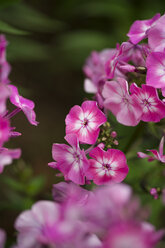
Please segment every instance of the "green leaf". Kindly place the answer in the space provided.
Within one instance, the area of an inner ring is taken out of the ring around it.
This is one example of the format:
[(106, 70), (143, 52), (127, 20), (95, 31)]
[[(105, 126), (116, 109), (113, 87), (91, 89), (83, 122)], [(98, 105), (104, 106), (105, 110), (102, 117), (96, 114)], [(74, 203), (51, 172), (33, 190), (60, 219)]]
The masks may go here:
[(16, 28), (12, 26), (7, 23), (0, 20), (0, 31), (4, 33), (12, 34), (17, 35), (26, 35), (30, 33)]
[(33, 196), (37, 194), (42, 191), (43, 188), (45, 183), (45, 178), (43, 176), (39, 176), (37, 177), (32, 179), (30, 183), (28, 184), (27, 189), (27, 193), (31, 196)]

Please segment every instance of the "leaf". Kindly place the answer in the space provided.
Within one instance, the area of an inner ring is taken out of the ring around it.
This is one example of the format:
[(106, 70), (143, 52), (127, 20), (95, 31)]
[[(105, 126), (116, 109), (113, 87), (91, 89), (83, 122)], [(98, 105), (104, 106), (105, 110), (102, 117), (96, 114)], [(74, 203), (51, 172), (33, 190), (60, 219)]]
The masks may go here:
[(32, 179), (30, 183), (28, 184), (27, 189), (27, 193), (31, 196), (33, 196), (39, 193), (40, 191), (41, 193), (41, 191), (44, 186), (45, 182), (45, 178), (43, 176), (39, 176), (37, 177)]
[(21, 28), (26, 29), (30, 31), (47, 32), (58, 30), (64, 27), (66, 25), (62, 22), (57, 20), (52, 19), (48, 17), (44, 14), (39, 11), (34, 9), (27, 5), (23, 3), (19, 4), (17, 4), (12, 6), (9, 8), (3, 9), (3, 11), (0, 11), (0, 13), (1, 19), (2, 19), (9, 22), (10, 23), (12, 23), (17, 26)]
[(0, 31), (4, 33), (12, 34), (17, 35), (26, 35), (30, 33), (16, 28), (12, 26), (7, 23), (0, 20)]

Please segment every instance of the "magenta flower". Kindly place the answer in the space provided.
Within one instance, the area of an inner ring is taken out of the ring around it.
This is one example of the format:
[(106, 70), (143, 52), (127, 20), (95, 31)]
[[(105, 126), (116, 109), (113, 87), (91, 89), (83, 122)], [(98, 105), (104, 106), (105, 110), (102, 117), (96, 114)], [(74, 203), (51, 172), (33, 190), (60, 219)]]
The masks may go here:
[(149, 47), (150, 47), (152, 51), (159, 52), (164, 52), (165, 46), (165, 33), (164, 29), (165, 23), (165, 15), (164, 15), (159, 18), (159, 19), (151, 29), (149, 30), (148, 35), (148, 41)]
[(0, 148), (1, 148), (3, 144), (7, 141), (8, 141), (8, 140), (10, 136), (10, 128), (9, 121), (6, 119), (0, 116)]
[(17, 88), (18, 87), (16, 87), (12, 85), (10, 85), (10, 88), (12, 92), (10, 98), (11, 103), (13, 104), (21, 110), (23, 111), (26, 116), (28, 120), (31, 124), (36, 126), (37, 124), (38, 126), (38, 122), (36, 120), (36, 115), (33, 109), (34, 109), (35, 105), (34, 102), (19, 95)]
[(149, 151), (154, 155), (148, 155), (142, 152), (139, 152), (137, 153), (138, 157), (143, 158), (148, 158), (149, 163), (150, 162), (154, 160), (157, 160), (163, 163), (165, 163), (165, 155), (163, 155), (164, 141), (164, 136), (163, 136), (160, 142), (159, 149), (159, 151), (152, 149), (151, 150), (149, 149), (146, 150)]
[(89, 198), (92, 194), (92, 192), (85, 189), (71, 182), (67, 183), (68, 182), (59, 182), (61, 183), (54, 184), (53, 187), (53, 197), (54, 201), (62, 204), (63, 203), (65, 204), (69, 202), (71, 204), (75, 204), (75, 203), (81, 206), (85, 205), (88, 202)]
[(18, 232), (18, 248), (39, 248), (48, 245), (48, 246), (62, 248), (65, 243), (65, 247), (74, 247), (72, 246), (66, 245), (73, 240), (79, 231), (74, 220), (66, 211), (64, 213), (62, 208), (56, 203), (49, 201), (39, 201), (32, 206), (31, 210), (24, 211), (17, 219), (15, 223), (15, 227)]
[(8, 97), (9, 97), (11, 92), (10, 91), (10, 90), (7, 85), (3, 84), (5, 83), (0, 83), (0, 114), (3, 114), (4, 116), (6, 109), (6, 101)]
[(0, 229), (0, 248), (4, 248), (6, 240), (6, 232), (5, 234), (4, 230)]
[[(53, 167), (59, 169), (64, 175), (65, 179), (73, 181), (74, 183), (83, 185), (85, 182), (85, 173), (89, 166), (87, 158), (86, 158), (84, 150), (80, 150), (78, 139), (76, 135), (74, 134), (69, 134), (65, 136), (65, 140), (72, 146), (69, 146), (65, 144), (53, 144), (52, 150), (52, 154), (53, 158), (56, 162), (56, 165), (51, 167)], [(51, 166), (51, 162), (49, 165)]]
[(7, 43), (6, 39), (4, 35), (0, 35), (0, 82), (3, 83), (9, 83), (8, 75), (9, 75), (11, 69), (10, 66), (6, 60), (6, 49)]
[(146, 64), (147, 68), (147, 72), (146, 81), (147, 85), (149, 85), (155, 88), (160, 88), (163, 90), (162, 92), (165, 97), (165, 91), (164, 93), (165, 87), (165, 54), (162, 52), (153, 52), (147, 57)]
[(163, 118), (165, 117), (165, 104), (159, 99), (158, 94), (156, 89), (151, 86), (146, 85), (142, 85), (142, 88), (138, 87), (135, 83), (131, 85), (130, 89), (131, 93), (136, 95), (142, 107), (143, 111), (143, 113), (141, 117), (141, 120), (147, 122), (158, 122)]
[(80, 142), (88, 144), (94, 144), (96, 141), (98, 137), (100, 131), (99, 127), (104, 123), (106, 122), (106, 118), (104, 114), (98, 107), (96, 102), (94, 101), (86, 101), (82, 103), (81, 107), (77, 105), (71, 108), (71, 109), (65, 120), (66, 126), (66, 134), (72, 133), (77, 135), (78, 138)]
[(130, 39), (130, 40), (133, 44), (137, 44), (139, 42), (143, 39), (147, 38), (147, 34), (150, 29), (160, 17), (160, 14), (159, 13), (157, 14), (152, 18), (147, 20), (138, 20), (133, 23), (127, 35)]
[(117, 225), (112, 225), (109, 230), (109, 232), (103, 246), (103, 248), (133, 248), (131, 247), (138, 248), (154, 248), (156, 243), (161, 239), (163, 235), (163, 231), (160, 231), (156, 232), (154, 228), (151, 224), (145, 222), (141, 223), (139, 223), (132, 221), (128, 221), (126, 222), (120, 222), (115, 224)]
[(122, 182), (128, 173), (128, 167), (126, 159), (124, 153), (119, 150), (115, 149), (109, 149), (106, 151), (103, 150), (98, 147), (95, 147), (89, 154), (93, 159), (89, 159), (89, 168), (87, 172), (87, 176), (88, 178), (93, 180), (95, 184), (100, 185), (105, 184), (111, 182)]
[(21, 150), (19, 149), (13, 149), (1, 148), (0, 151), (0, 173), (2, 173), (4, 169), (5, 166), (11, 164), (13, 159), (18, 159), (21, 155)]
[(142, 115), (142, 108), (135, 94), (131, 96), (129, 95), (128, 88), (128, 84), (126, 80), (122, 78), (117, 78), (117, 81), (107, 81), (104, 86), (102, 94), (105, 99), (104, 104), (105, 108), (109, 110), (115, 115), (118, 122), (128, 126), (135, 126), (139, 123), (141, 115)]

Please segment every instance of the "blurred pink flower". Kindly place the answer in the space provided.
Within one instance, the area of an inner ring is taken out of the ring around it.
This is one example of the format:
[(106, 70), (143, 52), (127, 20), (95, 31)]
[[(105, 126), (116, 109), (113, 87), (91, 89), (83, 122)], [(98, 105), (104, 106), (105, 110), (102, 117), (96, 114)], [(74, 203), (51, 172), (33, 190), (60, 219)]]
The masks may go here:
[(4, 230), (0, 229), (0, 248), (4, 248), (6, 240), (6, 234)]
[(18, 159), (21, 155), (21, 150), (19, 149), (13, 149), (1, 148), (0, 151), (0, 173), (2, 173), (4, 169), (5, 166), (11, 164), (13, 159)]

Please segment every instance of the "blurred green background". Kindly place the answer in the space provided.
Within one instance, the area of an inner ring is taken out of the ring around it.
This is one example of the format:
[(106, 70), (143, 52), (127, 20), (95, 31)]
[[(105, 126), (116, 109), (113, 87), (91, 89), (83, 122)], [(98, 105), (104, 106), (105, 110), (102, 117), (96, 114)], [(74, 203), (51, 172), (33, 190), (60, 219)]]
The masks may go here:
[(0, 198), (0, 225), (8, 229), (8, 234), (13, 232), (12, 225), (15, 217), (21, 210), (30, 206), (37, 199), (49, 198), (51, 194), (51, 184), (57, 181), (54, 170), (48, 167), (47, 163), (52, 161), (51, 152), (52, 143), (64, 142), (65, 126), (64, 119), (71, 106), (81, 103), (84, 98), (88, 97), (83, 90), (83, 84), (84, 76), (82, 72), (82, 67), (87, 57), (92, 50), (101, 50), (109, 47), (115, 47), (117, 42), (127, 41), (126, 35), (131, 24), (138, 19), (146, 19), (151, 18), (157, 11), (164, 15), (165, 5), (165, 0), (159, 0), (154, 1), (146, 0), (35, 0), (0, 0), (0, 32), (5, 34), (9, 43), (7, 50), (7, 57), (12, 66), (12, 71), (10, 75), (11, 82), (19, 87), (20, 93), (27, 98), (34, 100), (36, 106), (35, 110), (37, 115), (37, 119), (40, 123), (38, 127), (31, 126), (26, 119), (23, 113), (19, 113), (12, 121), (13, 126), (16, 126), (18, 131), (22, 132), (22, 136), (11, 141), (9, 145), (14, 148), (18, 147), (22, 147), (22, 159), (5, 169), (4, 174), (0, 176), (0, 187), (3, 188)]

